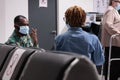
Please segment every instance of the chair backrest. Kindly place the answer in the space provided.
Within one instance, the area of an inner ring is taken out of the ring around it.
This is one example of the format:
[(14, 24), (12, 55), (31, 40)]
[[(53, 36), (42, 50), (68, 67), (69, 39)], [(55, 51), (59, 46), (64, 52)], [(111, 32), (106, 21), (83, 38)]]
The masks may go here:
[(64, 77), (63, 76), (64, 71), (68, 66), (74, 59), (74, 57), (72, 56), (68, 56), (64, 55), (54, 54), (49, 52), (41, 53), (38, 52), (36, 53), (30, 57), (28, 63), (27, 63), (25, 68), (21, 76), (20, 80), (40, 80), (38, 79), (45, 80), (61, 80), (60, 78)]
[[(86, 56), (78, 54), (71, 52), (57, 51), (51, 51), (52, 53), (61, 54), (69, 55), (73, 56), (78, 60), (76, 64), (73, 65), (73, 63), (76, 61), (74, 61), (71, 63), (72, 65), (72, 67), (70, 71), (69, 70), (69, 74), (67, 74), (67, 78), (63, 80), (79, 80), (77, 79), (84, 80), (99, 80), (100, 79), (99, 76), (98, 72), (96, 67), (91, 60), (86, 57)], [(69, 65), (68, 69), (70, 66), (71, 68), (71, 65)]]
[(3, 69), (1, 71), (0, 78), (3, 80), (18, 80), (19, 77), (23, 69), (25, 64), (26, 64), (26, 62), (31, 54), (34, 53), (35, 50), (31, 49), (27, 49), (19, 48), (16, 47), (16, 50), (15, 50), (8, 54), (10, 55), (8, 56), (6, 61), (5, 61)]
[[(80, 55), (73, 53), (57, 51), (56, 52), (52, 51), (46, 51), (35, 49), (26, 48), (22, 48), (11, 46), (0, 44), (0, 64), (1, 69), (0, 76), (0, 80), (99, 80), (98, 74), (95, 66), (88, 58), (82, 55)], [(2, 64), (2, 68), (1, 66)], [(68, 54), (65, 54), (66, 53)], [(1, 59), (2, 58), (4, 59)]]
[(0, 73), (6, 60), (9, 55), (10, 52), (16, 48), (13, 46), (9, 46), (4, 44), (0, 44)]
[[(75, 64), (75, 60), (74, 62), (71, 63), (72, 68), (70, 69), (72, 70), (69, 70), (70, 66), (68, 67), (68, 71), (66, 71), (67, 73), (66, 72), (67, 77), (64, 77), (66, 78), (62, 80), (100, 80), (98, 74), (98, 73), (94, 64), (90, 62), (89, 61), (87, 57), (84, 56), (79, 59), (77, 57), (78, 60)], [(73, 66), (72, 63), (74, 64)]]
[(38, 79), (43, 80), (99, 80), (97, 71), (94, 64), (87, 58), (84, 56), (80, 56), (77, 58), (76, 56), (65, 54), (57, 54), (50, 52), (46, 52), (42, 53), (36, 52), (38, 53), (33, 54), (29, 59), (25, 67), (19, 80), (40, 80)]

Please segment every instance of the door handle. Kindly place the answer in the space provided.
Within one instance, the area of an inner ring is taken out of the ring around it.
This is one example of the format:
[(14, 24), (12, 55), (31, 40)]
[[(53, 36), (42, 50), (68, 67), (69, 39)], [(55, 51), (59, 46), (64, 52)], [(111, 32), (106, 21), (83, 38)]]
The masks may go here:
[(56, 34), (56, 30), (54, 30), (50, 33), (52, 34)]
[(55, 36), (57, 35), (57, 34), (56, 30), (53, 30), (52, 32), (51, 30), (51, 34)]

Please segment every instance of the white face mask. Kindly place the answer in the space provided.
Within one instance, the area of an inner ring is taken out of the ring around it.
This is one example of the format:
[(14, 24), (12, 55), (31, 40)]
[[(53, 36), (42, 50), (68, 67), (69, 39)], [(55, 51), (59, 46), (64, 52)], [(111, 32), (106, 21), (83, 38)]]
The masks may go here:
[(29, 32), (29, 27), (27, 26), (20, 26), (19, 32), (22, 34), (28, 34)]
[(118, 5), (114, 8), (117, 10), (120, 10), (120, 4), (116, 4)]

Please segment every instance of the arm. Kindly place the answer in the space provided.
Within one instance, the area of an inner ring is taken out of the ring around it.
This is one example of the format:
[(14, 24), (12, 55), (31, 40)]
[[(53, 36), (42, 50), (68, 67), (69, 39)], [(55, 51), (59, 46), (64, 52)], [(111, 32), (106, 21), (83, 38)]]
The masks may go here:
[(37, 33), (37, 29), (32, 28), (32, 31), (30, 35), (33, 41), (33, 46), (38, 47), (38, 42)]
[(60, 39), (57, 35), (57, 37), (55, 37), (55, 46), (54, 44), (55, 50), (60, 50), (61, 46), (61, 37)]
[(105, 18), (104, 23), (105, 21), (105, 26), (104, 27), (108, 33), (112, 35), (112, 34), (119, 33), (120, 33), (120, 26), (119, 28), (120, 23), (119, 14), (118, 16), (115, 10), (111, 10), (107, 12), (104, 17)]
[[(93, 56), (94, 63), (97, 65), (103, 65), (105, 60), (104, 57), (104, 49), (103, 51), (102, 46), (99, 40), (100, 39), (95, 39), (93, 42), (94, 49)], [(95, 42), (95, 40), (96, 40), (96, 41)]]

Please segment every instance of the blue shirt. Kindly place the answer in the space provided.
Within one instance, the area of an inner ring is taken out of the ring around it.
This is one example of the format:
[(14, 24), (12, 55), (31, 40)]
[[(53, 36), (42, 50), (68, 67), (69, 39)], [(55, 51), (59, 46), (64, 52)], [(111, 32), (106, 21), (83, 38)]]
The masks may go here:
[(63, 51), (73, 52), (84, 55), (91, 59), (93, 62), (94, 63), (97, 65), (103, 65), (104, 61), (104, 54), (103, 54), (104, 52), (102, 48), (101, 44), (97, 36), (93, 34), (83, 31), (82, 28), (75, 27), (73, 28), (69, 28), (68, 31), (67, 31), (64, 33), (60, 35), (56, 36), (55, 41), (56, 46), (56, 50)]

